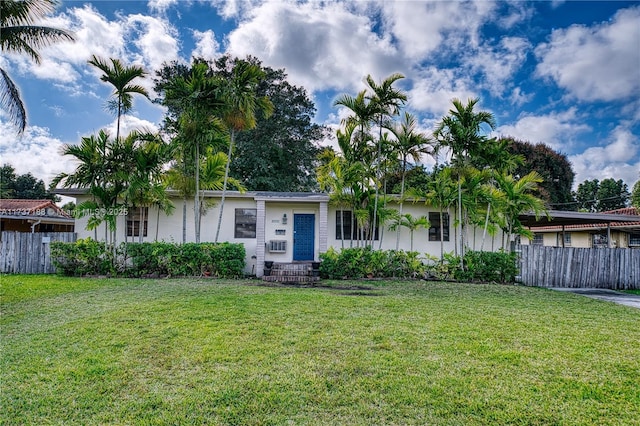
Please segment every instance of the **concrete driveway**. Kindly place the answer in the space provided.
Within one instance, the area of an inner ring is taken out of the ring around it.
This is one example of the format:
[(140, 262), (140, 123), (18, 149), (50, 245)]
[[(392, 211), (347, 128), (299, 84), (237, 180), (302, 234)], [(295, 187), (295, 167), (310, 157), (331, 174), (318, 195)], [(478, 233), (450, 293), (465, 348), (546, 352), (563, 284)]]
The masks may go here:
[(624, 293), (612, 290), (592, 288), (552, 288), (552, 290), (567, 292), (577, 294), (596, 299), (613, 302), (615, 303), (640, 309), (640, 295)]

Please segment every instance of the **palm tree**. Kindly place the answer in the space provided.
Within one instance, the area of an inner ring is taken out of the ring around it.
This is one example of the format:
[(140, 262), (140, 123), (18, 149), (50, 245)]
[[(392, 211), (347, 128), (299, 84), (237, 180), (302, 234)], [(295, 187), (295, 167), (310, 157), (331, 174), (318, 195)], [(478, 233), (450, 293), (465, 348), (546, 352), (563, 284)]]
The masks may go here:
[[(179, 76), (169, 83), (165, 90), (165, 102), (177, 106), (180, 111), (177, 122), (177, 134), (173, 141), (178, 148), (182, 166), (178, 170), (185, 174), (184, 179), (188, 180), (192, 172), (195, 181), (194, 188), (194, 205), (195, 241), (200, 243), (200, 202), (201, 198), (200, 189), (200, 174), (201, 156), (208, 146), (221, 147), (226, 137), (223, 133), (224, 126), (219, 116), (223, 107), (222, 80), (210, 75), (207, 63), (200, 62), (193, 65), (190, 73), (187, 77)], [(185, 238), (186, 226), (184, 222), (186, 206), (186, 200), (183, 206), (183, 241)], [(190, 158), (194, 159), (190, 164)], [(173, 179), (177, 183), (179, 179)]]
[[(49, 27), (33, 25), (38, 21), (55, 10), (57, 2), (53, 0), (1, 0), (0, 5), (0, 45), (3, 52), (19, 53), (28, 55), (34, 61), (39, 64), (41, 60), (38, 49), (60, 41), (73, 41), (74, 37), (71, 33), (64, 30)], [(24, 132), (26, 125), (26, 111), (20, 96), (19, 90), (6, 71), (0, 67), (0, 104), (10, 119), (18, 128), (20, 134)]]
[(407, 100), (406, 94), (394, 88), (393, 84), (397, 81), (404, 78), (403, 74), (394, 73), (384, 80), (378, 85), (369, 74), (365, 80), (371, 92), (369, 96), (370, 101), (373, 106), (375, 120), (379, 130), (379, 135), (377, 145), (377, 154), (378, 166), (376, 172), (376, 182), (374, 206), (374, 214), (373, 229), (376, 229), (376, 223), (378, 203), (379, 184), (382, 159), (382, 135), (384, 122), (399, 114), (400, 108)]
[(137, 78), (143, 78), (147, 74), (142, 67), (134, 65), (129, 66), (125, 66), (117, 59), (110, 58), (110, 65), (106, 60), (97, 57), (93, 55), (88, 63), (101, 70), (104, 74), (100, 77), (102, 81), (109, 83), (114, 87), (113, 98), (107, 104), (107, 109), (115, 113), (117, 118), (116, 139), (120, 139), (120, 128), (121, 116), (126, 114), (132, 110), (133, 106), (133, 93), (139, 94), (149, 99), (148, 91), (144, 87), (131, 83)]
[(318, 155), (320, 163), (318, 167), (317, 174), (318, 181), (321, 191), (329, 191), (329, 203), (339, 208), (340, 238), (343, 249), (344, 247), (345, 234), (344, 213), (344, 208), (351, 206), (351, 198), (349, 188), (349, 182), (346, 181), (345, 172), (346, 160), (331, 149), (327, 148)]
[[(74, 156), (78, 164), (74, 173), (60, 173), (53, 180), (51, 185), (54, 187), (62, 182), (64, 188), (87, 188), (92, 197), (92, 201), (97, 207), (97, 201), (96, 197), (99, 187), (103, 184), (105, 166), (104, 161), (106, 157), (106, 148), (108, 137), (107, 132), (101, 131), (97, 137), (93, 135), (82, 138), (80, 144), (68, 144), (64, 145), (61, 151), (62, 155)], [(79, 205), (75, 212), (79, 213), (90, 211), (94, 219), (90, 222), (98, 224), (90, 229), (95, 230), (94, 237), (97, 241), (97, 226), (100, 222), (97, 218), (97, 209), (81, 209)]]
[(390, 226), (390, 230), (399, 230), (400, 227), (406, 227), (410, 232), (410, 251), (413, 251), (414, 232), (420, 228), (428, 228), (431, 226), (429, 221), (426, 216), (415, 217), (408, 213), (406, 213), (397, 217), (394, 223)]
[[(508, 242), (514, 233), (523, 236), (532, 237), (531, 232), (522, 227), (518, 217), (521, 213), (528, 212), (533, 212), (538, 219), (542, 214), (548, 214), (545, 207), (544, 201), (533, 195), (538, 189), (538, 183), (542, 182), (542, 177), (534, 171), (519, 179), (505, 173), (497, 173), (495, 177), (498, 187), (503, 194), (503, 198), (500, 213), (503, 218), (503, 228), (506, 232)], [(506, 244), (503, 248), (507, 249)]]
[[(138, 144), (133, 146), (131, 152), (131, 168), (128, 185), (124, 192), (124, 197), (127, 203), (131, 203), (135, 207), (144, 207), (153, 204), (160, 206), (167, 212), (171, 210), (170, 204), (162, 183), (162, 168), (169, 158), (170, 147), (154, 134), (140, 135)], [(141, 208), (139, 235), (139, 242), (143, 242), (144, 231), (143, 227), (144, 221), (144, 209)]]
[(259, 110), (268, 118), (273, 112), (273, 105), (267, 97), (257, 97), (258, 84), (266, 77), (264, 71), (258, 66), (247, 61), (241, 60), (235, 62), (229, 79), (225, 80), (227, 84), (223, 87), (222, 94), (224, 105), (221, 119), (228, 129), (229, 137), (229, 144), (223, 184), (218, 223), (214, 242), (218, 242), (219, 234), (222, 220), (229, 175), (229, 169), (237, 132), (253, 129), (256, 125), (256, 115)]
[[(87, 137), (83, 137), (79, 145), (65, 145), (62, 150), (63, 155), (69, 155), (75, 157), (79, 164), (73, 174), (61, 173), (54, 178), (52, 185), (57, 185), (62, 182), (64, 187), (88, 188), (91, 199), (78, 206), (77, 211), (80, 216), (90, 215), (87, 225), (87, 229), (97, 229), (103, 222), (105, 226), (105, 245), (115, 242), (117, 222), (121, 207), (119, 203), (122, 195), (127, 185), (128, 177), (131, 170), (131, 159), (127, 154), (128, 146), (139, 136), (135, 133), (128, 136), (127, 140), (114, 140), (105, 130), (101, 130), (98, 134)], [(109, 230), (111, 234), (109, 239)]]
[[(488, 140), (482, 133), (484, 125), (493, 130), (496, 125), (495, 118), (490, 112), (482, 111), (476, 112), (474, 108), (480, 99), (469, 99), (465, 106), (458, 98), (452, 101), (454, 108), (449, 110), (449, 115), (444, 117), (437, 126), (434, 135), (440, 144), (451, 149), (453, 157), (453, 165), (457, 169), (458, 179), (458, 222), (462, 227), (462, 191), (461, 187), (462, 171), (465, 166), (482, 151), (483, 146)], [(464, 233), (461, 229), (460, 236), (460, 251), (462, 258), (464, 255)]]
[(432, 205), (438, 208), (439, 214), (440, 258), (442, 263), (444, 260), (444, 209), (448, 210), (450, 206), (454, 205), (457, 197), (457, 186), (452, 177), (452, 170), (449, 166), (444, 168), (437, 169), (433, 172), (426, 191), (410, 188), (409, 195), (416, 201), (423, 199), (425, 200), (425, 204)]
[[(399, 156), (401, 161), (401, 186), (399, 214), (403, 216), (403, 206), (405, 187), (405, 182), (408, 160), (410, 157), (416, 163), (420, 161), (422, 155), (432, 153), (432, 151), (429, 138), (420, 133), (416, 133), (416, 127), (417, 125), (415, 117), (407, 112), (405, 112), (403, 119), (399, 125), (392, 125), (388, 127), (395, 137), (395, 141), (393, 144), (393, 152)], [(396, 231), (396, 251), (399, 247), (400, 233), (399, 226)]]

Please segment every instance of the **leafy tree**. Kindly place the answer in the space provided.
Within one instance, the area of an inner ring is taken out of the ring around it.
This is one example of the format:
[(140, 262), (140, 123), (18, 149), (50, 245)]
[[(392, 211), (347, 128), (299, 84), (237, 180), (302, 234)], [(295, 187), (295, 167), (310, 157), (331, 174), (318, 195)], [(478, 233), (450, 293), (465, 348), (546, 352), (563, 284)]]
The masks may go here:
[(608, 178), (601, 181), (595, 180), (586, 180), (579, 185), (575, 197), (581, 210), (595, 212), (599, 212), (618, 209), (626, 207), (629, 201), (630, 196), (627, 185), (621, 179), (616, 181), (614, 178)]
[(64, 212), (73, 217), (75, 216), (75, 212), (76, 206), (75, 202), (71, 201), (70, 201), (61, 206), (61, 208)]
[(508, 137), (502, 139), (508, 143), (507, 148), (511, 154), (521, 156), (524, 162), (512, 171), (517, 178), (536, 170), (543, 180), (539, 185), (540, 197), (548, 203), (554, 210), (572, 210), (576, 208), (574, 201), (572, 190), (575, 174), (570, 163), (565, 155), (559, 153), (542, 143), (534, 144)]
[(0, 198), (31, 199), (48, 199), (56, 202), (61, 199), (46, 188), (43, 180), (35, 178), (30, 172), (22, 175), (16, 175), (15, 170), (10, 164), (4, 164), (0, 169)]
[(146, 74), (143, 68), (135, 65), (125, 66), (117, 59), (110, 58), (111, 65), (105, 60), (94, 56), (87, 62), (105, 73), (101, 76), (101, 80), (112, 85), (114, 89), (113, 98), (107, 104), (107, 109), (115, 114), (117, 118), (116, 140), (120, 138), (120, 130), (121, 116), (131, 111), (133, 107), (133, 93), (140, 94), (148, 99), (149, 95), (144, 87), (131, 83), (137, 78), (143, 78)]
[(626, 207), (628, 204), (630, 195), (626, 184), (622, 179), (616, 180), (612, 178), (608, 178), (601, 181), (597, 192), (598, 206), (598, 211), (605, 211), (618, 209)]
[(577, 190), (575, 194), (575, 198), (578, 204), (579, 209), (583, 211), (587, 211), (592, 212), (598, 211), (598, 194), (600, 183), (597, 178), (591, 181), (586, 180), (579, 184)]
[(635, 207), (639, 209), (640, 209), (640, 180), (638, 180), (634, 185), (631, 196), (631, 204)]
[[(3, 52), (20, 53), (26, 55), (39, 64), (41, 59), (37, 50), (53, 43), (66, 40), (70, 41), (74, 40), (74, 36), (65, 30), (43, 26), (34, 25), (40, 20), (55, 10), (57, 2), (53, 0), (1, 0), (0, 5), (0, 46)], [(26, 126), (26, 112), (18, 88), (4, 69), (0, 67), (0, 105), (7, 114), (11, 122), (17, 126), (21, 134)]]
[[(308, 96), (304, 88), (291, 85), (286, 79), (288, 75), (281, 69), (277, 70), (267, 67), (262, 67), (266, 77), (257, 85), (257, 96), (269, 98), (273, 106), (273, 113), (268, 119), (262, 111), (257, 111), (255, 128), (238, 133), (236, 140), (236, 150), (231, 165), (231, 175), (236, 176), (249, 190), (272, 191), (314, 191), (317, 187), (316, 171), (317, 157), (320, 151), (318, 144), (325, 136), (326, 128), (312, 122), (315, 112), (314, 103)], [(261, 67), (259, 60), (251, 58), (251, 62)]]
[[(404, 173), (405, 179), (405, 191), (410, 188), (421, 189), (426, 191), (429, 183), (431, 179), (432, 173), (427, 170), (425, 166), (419, 165), (408, 164), (406, 172)], [(402, 176), (403, 174), (401, 168), (395, 168), (389, 172), (385, 178), (387, 181), (387, 194), (397, 194), (401, 193)], [(437, 171), (442, 167), (438, 167)]]

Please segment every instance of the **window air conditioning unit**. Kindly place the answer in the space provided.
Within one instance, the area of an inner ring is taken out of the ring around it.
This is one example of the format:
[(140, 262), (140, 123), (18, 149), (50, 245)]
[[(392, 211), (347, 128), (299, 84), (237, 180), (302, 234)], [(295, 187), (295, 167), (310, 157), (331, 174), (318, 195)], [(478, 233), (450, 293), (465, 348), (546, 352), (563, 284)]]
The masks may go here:
[(270, 240), (268, 243), (268, 251), (272, 253), (284, 253), (286, 252), (286, 248), (287, 242), (286, 240)]

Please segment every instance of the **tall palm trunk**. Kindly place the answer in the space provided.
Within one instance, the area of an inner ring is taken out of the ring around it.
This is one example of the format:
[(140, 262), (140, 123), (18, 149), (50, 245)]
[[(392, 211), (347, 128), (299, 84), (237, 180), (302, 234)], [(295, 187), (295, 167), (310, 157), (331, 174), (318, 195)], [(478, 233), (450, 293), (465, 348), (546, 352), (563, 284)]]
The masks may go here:
[(200, 197), (199, 176), (200, 162), (199, 147), (199, 143), (196, 143), (195, 174), (195, 186), (194, 209), (195, 238), (195, 243), (200, 243)]
[(380, 118), (379, 127), (379, 136), (377, 150), (377, 159), (378, 163), (376, 169), (375, 178), (376, 176), (375, 187), (374, 212), (373, 217), (373, 222), (371, 236), (371, 242), (370, 244), (372, 248), (375, 237), (375, 232), (377, 224), (378, 199), (379, 195), (379, 185), (381, 168), (382, 160), (381, 158), (382, 154), (381, 150), (382, 140), (382, 118)]
[(225, 172), (223, 184), (223, 189), (222, 193), (218, 220), (215, 238), (214, 242), (218, 242), (221, 225), (222, 220), (227, 188), (229, 173), (232, 151), (235, 139), (235, 130), (231, 128), (230, 136), (230, 140), (227, 157), (227, 163), (225, 168)]
[(460, 176), (458, 176), (458, 215), (460, 231), (460, 250), (461, 268), (464, 268), (464, 259), (463, 261), (464, 253), (464, 237), (462, 217), (462, 206), (461, 187), (461, 183)]
[(143, 243), (144, 231), (145, 209), (144, 207), (140, 207), (140, 213), (139, 230), (139, 234), (138, 239), (139, 243)]
[[(401, 218), (403, 213), (404, 191), (405, 182), (406, 168), (406, 159), (403, 159), (403, 171), (401, 183), (401, 197), (400, 199), (399, 214)], [(400, 228), (399, 226), (396, 232), (396, 252), (399, 248), (400, 234)]]
[(154, 241), (157, 242), (158, 240), (159, 229), (160, 213), (160, 206), (157, 207), (156, 229)]
[(439, 210), (440, 222), (440, 257), (442, 263), (444, 260), (444, 231), (443, 216), (443, 212), (442, 207), (441, 205)]
[(182, 244), (186, 244), (186, 238), (187, 218), (187, 200), (186, 195), (187, 194), (183, 195), (183, 218), (182, 223), (183, 221), (182, 228)]
[(487, 211), (485, 219), (485, 225), (484, 223), (483, 233), (480, 251), (483, 251), (484, 247), (485, 239), (487, 231), (489, 219), (490, 215), (491, 205), (490, 202), (487, 206)]

